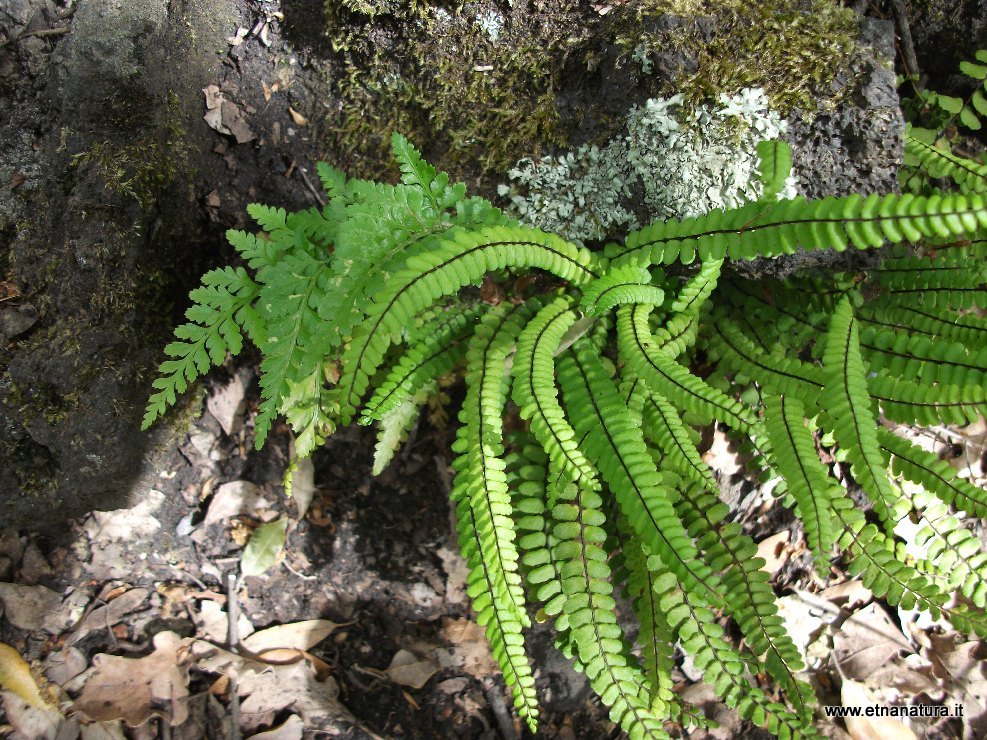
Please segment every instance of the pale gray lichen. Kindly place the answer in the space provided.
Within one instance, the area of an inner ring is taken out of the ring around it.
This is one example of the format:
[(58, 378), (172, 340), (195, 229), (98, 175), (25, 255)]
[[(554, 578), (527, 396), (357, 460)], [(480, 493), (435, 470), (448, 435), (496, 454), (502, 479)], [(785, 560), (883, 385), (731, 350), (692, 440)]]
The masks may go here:
[(486, 34), (492, 43), (497, 43), (504, 24), (504, 16), (495, 11), (488, 11), (477, 14), (476, 18), (476, 22)]
[[(511, 197), (511, 210), (521, 222), (580, 241), (604, 239), (616, 229), (640, 227), (639, 212), (645, 211), (647, 220), (691, 217), (718, 208), (734, 208), (759, 197), (761, 188), (757, 175), (757, 142), (775, 139), (785, 131), (785, 122), (769, 108), (763, 89), (746, 89), (735, 95), (721, 95), (718, 107), (699, 106), (692, 115), (679, 120), (682, 96), (651, 100), (631, 110), (626, 121), (627, 134), (602, 147), (586, 146), (557, 158), (523, 159), (508, 174), (512, 184), (499, 186), (499, 194)], [(796, 182), (790, 177), (780, 197), (794, 197)]]

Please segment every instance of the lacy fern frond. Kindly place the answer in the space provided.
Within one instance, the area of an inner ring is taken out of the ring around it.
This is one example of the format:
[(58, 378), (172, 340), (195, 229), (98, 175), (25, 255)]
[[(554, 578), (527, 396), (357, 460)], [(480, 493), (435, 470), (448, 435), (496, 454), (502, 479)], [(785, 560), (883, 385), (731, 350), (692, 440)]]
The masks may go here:
[[(797, 515), (821, 578), (842, 561), (883, 602), (945, 618), (958, 630), (987, 638), (987, 555), (964, 516), (987, 517), (987, 493), (936, 455), (891, 432), (887, 425), (969, 423), (987, 413), (987, 268), (987, 207), (982, 166), (910, 139), (909, 158), (956, 183), (960, 192), (915, 194), (779, 199), (790, 191), (791, 151), (779, 141), (759, 146), (761, 198), (736, 208), (647, 225), (618, 243), (581, 245), (519, 224), (427, 163), (411, 142), (396, 134), (391, 143), (402, 177), (395, 185), (352, 179), (326, 164), (317, 167), (329, 203), (295, 213), (254, 204), (248, 210), (264, 233), (228, 232), (243, 265), (207, 272), (167, 353), (143, 423), (150, 425), (197, 378), (251, 340), (263, 354), (255, 435), (260, 445), (280, 415), (294, 431), (295, 460), (312, 454), (341, 423), (378, 423), (375, 474), (391, 459), (417, 421), (421, 405), (452, 375), (466, 384), (452, 462), (458, 542), (468, 567), (467, 591), (521, 717), (534, 730), (539, 713), (534, 669), (524, 649), (533, 604), (539, 621), (553, 621), (556, 646), (580, 669), (629, 737), (664, 738), (674, 724), (709, 724), (681, 695), (672, 677), (679, 645), (721, 698), (747, 720), (783, 737), (812, 736), (813, 691), (804, 679), (802, 657), (782, 624), (770, 579), (736, 512), (721, 499), (719, 480), (698, 445), (721, 422), (753, 460), (749, 466)], [(747, 279), (730, 263), (809, 250), (874, 249), (897, 243), (863, 270)], [(633, 614), (621, 615), (613, 591), (624, 589)], [(839, 480), (823, 459), (839, 460)]]

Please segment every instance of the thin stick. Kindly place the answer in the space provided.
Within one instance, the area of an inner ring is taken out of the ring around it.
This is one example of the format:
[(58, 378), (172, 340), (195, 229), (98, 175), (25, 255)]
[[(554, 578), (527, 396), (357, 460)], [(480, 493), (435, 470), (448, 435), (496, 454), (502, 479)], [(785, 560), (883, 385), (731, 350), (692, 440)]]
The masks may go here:
[[(235, 653), (239, 652), (239, 639), (238, 628), (239, 610), (237, 598), (237, 577), (235, 573), (228, 573), (227, 578), (227, 598), (228, 632), (227, 641), (230, 651)], [(229, 688), (231, 695), (230, 702), (231, 740), (240, 740), (241, 734), (239, 725), (240, 715), (240, 707), (238, 693), (235, 678), (231, 676), (229, 682)]]
[(921, 74), (910, 29), (904, 4), (902, 0), (890, 0), (901, 41), (901, 49), (907, 74), (913, 78), (916, 90), (922, 90)]
[(297, 170), (301, 175), (306, 186), (316, 201), (322, 206), (326, 205), (325, 199), (319, 191), (315, 187), (307, 173), (306, 168), (302, 167), (298, 167)]
[(503, 740), (517, 740), (517, 736), (513, 724), (502, 696), (497, 687), (490, 680), (483, 680), (482, 682), (485, 692), (487, 698), (494, 715)]

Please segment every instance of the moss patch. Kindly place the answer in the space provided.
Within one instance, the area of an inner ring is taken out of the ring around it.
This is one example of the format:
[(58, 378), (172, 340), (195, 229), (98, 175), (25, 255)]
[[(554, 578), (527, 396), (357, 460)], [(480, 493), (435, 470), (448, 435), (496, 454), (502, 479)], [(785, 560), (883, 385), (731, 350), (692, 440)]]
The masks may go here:
[(336, 63), (330, 84), (335, 97), (342, 103), (338, 114), (330, 114), (328, 148), (341, 154), (348, 172), (364, 176), (394, 175), (380, 167), (389, 160), (389, 135), (396, 129), (423, 148), (428, 157), (461, 177), (467, 171), (503, 172), (523, 153), (540, 153), (544, 148), (566, 144), (555, 99), (564, 64), (588, 36), (587, 23), (574, 0), (547, 0), (524, 14), (490, 3), (390, 2), (386, 0), (329, 0), (326, 4), (326, 33), (332, 44)]
[[(626, 61), (649, 71), (654, 55), (685, 60), (668, 80), (666, 93), (682, 93), (685, 105), (691, 108), (724, 92), (733, 93), (743, 88), (760, 87), (766, 91), (773, 109), (784, 115), (797, 108), (813, 112), (824, 99), (829, 106), (837, 106), (844, 85), (835, 84), (841, 72), (846, 73), (856, 50), (857, 20), (852, 10), (830, 0), (769, 0), (760, 3), (747, 0), (717, 0), (708, 3), (697, 0), (643, 0), (616, 16), (612, 22), (616, 40)], [(663, 15), (677, 16), (680, 23), (659, 25), (655, 21)]]

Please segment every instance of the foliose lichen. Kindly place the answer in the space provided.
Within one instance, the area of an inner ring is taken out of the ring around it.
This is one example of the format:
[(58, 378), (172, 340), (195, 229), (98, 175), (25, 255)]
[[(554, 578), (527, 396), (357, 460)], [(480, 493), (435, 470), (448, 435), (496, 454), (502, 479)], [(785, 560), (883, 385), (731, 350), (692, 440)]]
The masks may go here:
[[(682, 95), (651, 99), (628, 112), (625, 134), (603, 146), (587, 145), (561, 156), (521, 160), (507, 173), (512, 183), (500, 185), (499, 195), (510, 197), (510, 209), (524, 223), (579, 241), (603, 239), (619, 230), (638, 228), (643, 220), (682, 218), (702, 214), (716, 208), (732, 208), (759, 197), (761, 188), (756, 173), (757, 163), (756, 146), (759, 141), (777, 139), (786, 129), (785, 121), (770, 108), (763, 89), (745, 89), (735, 95), (720, 94), (718, 106), (700, 106), (691, 113), (682, 111)], [(782, 197), (795, 195), (796, 182), (790, 177)]]

